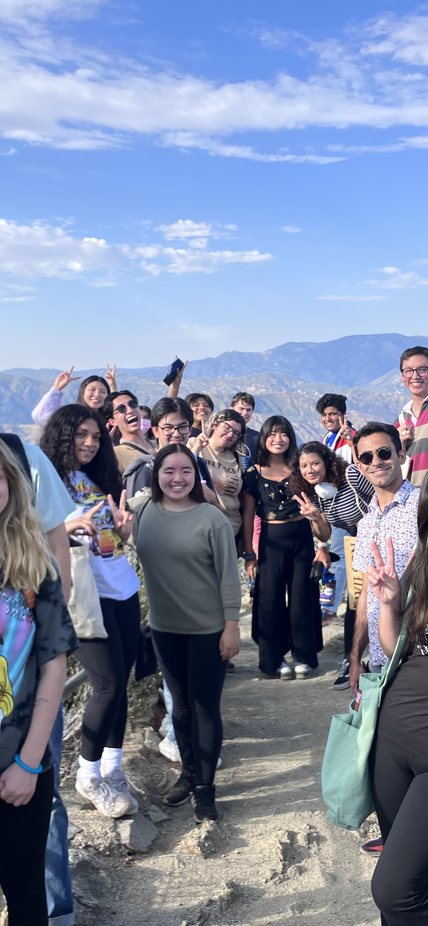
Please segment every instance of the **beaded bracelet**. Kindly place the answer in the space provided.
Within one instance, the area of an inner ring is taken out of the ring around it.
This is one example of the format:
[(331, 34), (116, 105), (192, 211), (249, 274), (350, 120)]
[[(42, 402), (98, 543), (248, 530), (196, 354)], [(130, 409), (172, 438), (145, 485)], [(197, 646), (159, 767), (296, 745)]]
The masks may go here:
[(32, 774), (38, 774), (42, 772), (42, 764), (41, 764), (35, 769), (28, 766), (24, 763), (22, 761), (19, 755), (17, 753), (14, 758), (14, 761), (24, 770)]

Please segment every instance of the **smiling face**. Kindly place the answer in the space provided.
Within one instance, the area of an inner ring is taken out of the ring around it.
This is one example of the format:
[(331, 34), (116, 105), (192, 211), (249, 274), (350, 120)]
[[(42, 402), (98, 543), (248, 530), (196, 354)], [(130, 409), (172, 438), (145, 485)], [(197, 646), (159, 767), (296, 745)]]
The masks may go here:
[[(405, 453), (403, 450), (398, 455), (390, 436), (382, 432), (381, 432), (359, 439), (357, 450), (358, 458), (358, 467), (367, 479), (375, 488), (386, 489), (392, 486), (396, 483), (401, 484), (402, 480), (401, 466), (405, 459)], [(389, 459), (385, 460), (380, 459), (375, 452), (381, 448), (391, 448), (391, 455)], [(372, 462), (365, 464), (361, 461), (361, 455), (367, 452), (371, 452), (373, 456)]]
[(101, 434), (97, 422), (92, 419), (86, 419), (79, 425), (74, 438), (74, 465), (77, 472), (83, 466), (89, 464), (94, 458), (100, 447)]
[(158, 473), (158, 478), (159, 486), (164, 496), (172, 501), (181, 501), (187, 498), (195, 484), (195, 469), (190, 459), (183, 453), (171, 453), (164, 461), (161, 466)]
[(83, 400), (86, 406), (95, 409), (101, 408), (108, 394), (106, 387), (100, 381), (94, 381), (87, 385), (84, 390), (83, 396)]
[(210, 439), (210, 443), (214, 450), (225, 451), (234, 446), (241, 436), (242, 430), (242, 426), (237, 422), (233, 420), (227, 420), (223, 422), (218, 422), (213, 425), (213, 433)]
[(4, 511), (8, 503), (9, 499), (9, 488), (7, 478), (0, 463), (0, 514)]
[(142, 413), (138, 405), (138, 402), (129, 395), (125, 394), (114, 398), (112, 403), (113, 411), (112, 417), (110, 420), (110, 424), (119, 428), (123, 438), (132, 440), (135, 435), (140, 433), (141, 429), (141, 425)]
[(207, 421), (212, 413), (211, 407), (205, 399), (200, 398), (189, 403), (194, 415), (194, 424), (200, 423), (201, 420)]
[(410, 392), (412, 396), (417, 397), (424, 398), (428, 396), (428, 358), (424, 355), (415, 354), (403, 362), (401, 373), (402, 382)]
[(324, 482), (326, 478), (326, 467), (324, 462), (318, 454), (314, 453), (302, 453), (299, 462), (300, 472), (303, 478), (313, 486), (318, 485)]
[(159, 444), (159, 449), (171, 443), (181, 443), (186, 444), (190, 436), (191, 425), (183, 416), (180, 412), (167, 415), (159, 421), (158, 426), (152, 426), (153, 432)]
[(342, 416), (340, 411), (334, 406), (327, 406), (321, 414), (321, 421), (327, 431), (330, 431), (337, 434), (340, 429), (341, 425), (340, 420)]
[(269, 453), (273, 455), (279, 455), (284, 454), (288, 451), (290, 443), (288, 435), (279, 428), (277, 427), (272, 430), (266, 439), (266, 448)]

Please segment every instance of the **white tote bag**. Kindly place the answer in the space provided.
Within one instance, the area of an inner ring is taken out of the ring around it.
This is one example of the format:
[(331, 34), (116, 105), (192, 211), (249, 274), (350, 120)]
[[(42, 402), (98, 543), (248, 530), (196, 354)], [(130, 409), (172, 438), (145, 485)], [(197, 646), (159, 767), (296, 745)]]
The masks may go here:
[(82, 639), (101, 638), (107, 638), (108, 635), (104, 626), (99, 596), (94, 577), (89, 560), (89, 552), (86, 545), (76, 541), (73, 537), (74, 544), (70, 547), (71, 569), (71, 590), (68, 608), (77, 636)]

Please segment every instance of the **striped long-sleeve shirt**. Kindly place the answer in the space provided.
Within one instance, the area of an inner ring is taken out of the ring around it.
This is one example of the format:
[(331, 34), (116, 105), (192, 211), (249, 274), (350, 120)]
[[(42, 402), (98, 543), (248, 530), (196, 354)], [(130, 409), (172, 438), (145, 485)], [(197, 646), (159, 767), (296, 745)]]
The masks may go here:
[(411, 402), (404, 406), (402, 413), (393, 423), (398, 428), (401, 423), (405, 420), (409, 427), (413, 428), (414, 434), (414, 439), (407, 449), (407, 456), (410, 457), (410, 465), (407, 478), (409, 479), (412, 485), (419, 487), (422, 483), (425, 476), (428, 471), (428, 398), (426, 398), (417, 419), (413, 414)]

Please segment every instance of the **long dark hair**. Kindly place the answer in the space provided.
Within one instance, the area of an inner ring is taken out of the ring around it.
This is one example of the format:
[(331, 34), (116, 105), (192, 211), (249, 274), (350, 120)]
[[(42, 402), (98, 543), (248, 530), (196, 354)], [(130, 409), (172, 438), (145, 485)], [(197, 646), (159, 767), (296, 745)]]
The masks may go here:
[(315, 497), (315, 487), (308, 482), (302, 475), (300, 469), (300, 459), (303, 454), (316, 454), (324, 463), (326, 470), (325, 482), (339, 489), (345, 480), (345, 474), (348, 464), (343, 458), (318, 441), (311, 441), (301, 445), (298, 449), (294, 460), (290, 480), (292, 491), (299, 496), (303, 491), (310, 497)]
[(95, 421), (100, 431), (100, 447), (92, 461), (80, 467), (103, 493), (112, 495), (115, 502), (119, 503), (122, 487), (122, 483), (114, 450), (104, 420), (97, 411), (77, 404), (69, 404), (60, 408), (52, 415), (44, 429), (40, 442), (40, 447), (50, 460), (72, 496), (74, 489), (68, 475), (75, 470), (74, 449), (74, 441), (77, 430), (84, 421), (91, 419)]
[(155, 458), (153, 469), (151, 490), (152, 492), (152, 502), (158, 502), (162, 500), (163, 493), (159, 485), (159, 471), (162, 464), (167, 457), (174, 453), (182, 453), (190, 460), (195, 472), (195, 482), (193, 487), (188, 496), (191, 500), (200, 503), (205, 503), (197, 462), (194, 455), (184, 444), (178, 443), (170, 443), (158, 451)]
[(106, 380), (102, 376), (94, 375), (90, 375), (80, 384), (78, 392), (76, 399), (76, 404), (81, 405), (86, 408), (87, 406), (84, 400), (84, 392), (87, 386), (94, 382), (99, 382), (103, 384), (107, 391), (107, 397), (110, 393), (110, 388)]
[(418, 543), (414, 554), (410, 561), (405, 574), (406, 584), (412, 591), (411, 599), (407, 610), (408, 618), (407, 636), (414, 643), (420, 643), (427, 644), (428, 610), (428, 473), (424, 478), (421, 488), (417, 515), (418, 533)]
[(268, 418), (263, 424), (260, 430), (256, 446), (256, 461), (260, 466), (269, 467), (270, 463), (270, 454), (266, 447), (266, 443), (267, 439), (273, 431), (280, 430), (288, 436), (289, 440), (289, 448), (284, 454), (284, 459), (288, 466), (292, 466), (297, 449), (297, 445), (296, 436), (292, 424), (283, 416), (275, 415)]

